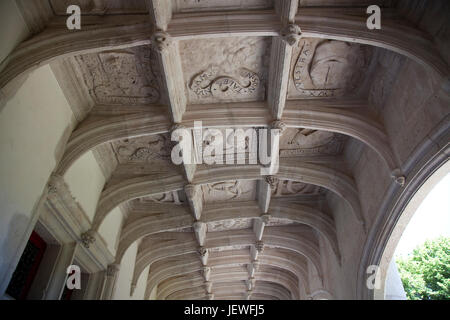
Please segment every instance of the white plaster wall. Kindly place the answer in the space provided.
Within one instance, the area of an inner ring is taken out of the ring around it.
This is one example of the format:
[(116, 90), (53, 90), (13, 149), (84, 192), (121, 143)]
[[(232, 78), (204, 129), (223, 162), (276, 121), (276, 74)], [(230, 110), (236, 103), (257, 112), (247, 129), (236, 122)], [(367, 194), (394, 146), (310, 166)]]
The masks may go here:
[(69, 169), (64, 176), (64, 178), (73, 196), (78, 202), (84, 210), (91, 223), (95, 214), (97, 203), (104, 185), (105, 179), (97, 162), (91, 151), (89, 151), (77, 160)]
[(113, 300), (131, 300), (130, 293), (131, 285), (134, 269), (136, 256), (138, 247), (138, 243), (134, 242), (127, 250), (124, 255), (121, 262), (120, 268), (119, 275), (117, 279), (115, 291), (113, 298)]
[(106, 243), (108, 248), (114, 256), (117, 249), (118, 241), (120, 236), (119, 232), (122, 225), (123, 215), (119, 207), (117, 207), (108, 214), (104, 221), (101, 225), (99, 229), (99, 233), (103, 239)]
[(139, 278), (137, 284), (135, 291), (131, 299), (134, 300), (143, 300), (145, 295), (147, 281), (149, 269), (150, 266), (147, 266), (142, 273)]
[(4, 291), (12, 272), (9, 268), (15, 268), (14, 257), (23, 249), (19, 246), (28, 237), (27, 230), (37, 219), (32, 219), (32, 213), (40, 198), (49, 177), (60, 158), (69, 135), (73, 128), (75, 123), (72, 112), (49, 66), (43, 66), (32, 73), (15, 95), (6, 104), (0, 113), (0, 281), (0, 294)]
[(1, 41), (0, 46), (0, 62), (4, 60), (8, 55), (17, 45), (28, 37), (30, 33), (26, 24), (16, 4), (15, 0), (0, 0), (0, 37)]
[[(342, 258), (342, 263), (340, 266), (331, 259), (326, 259), (326, 267), (324, 268), (328, 273), (328, 285), (332, 294), (335, 299), (356, 299), (356, 279), (358, 272), (360, 257), (365, 240), (365, 236), (360, 226), (357, 222), (349, 205), (343, 201), (340, 197), (330, 192), (327, 196), (330, 206), (333, 210), (333, 214), (335, 221), (339, 246)], [(330, 248), (324, 245), (323, 250), (327, 256), (333, 254)]]

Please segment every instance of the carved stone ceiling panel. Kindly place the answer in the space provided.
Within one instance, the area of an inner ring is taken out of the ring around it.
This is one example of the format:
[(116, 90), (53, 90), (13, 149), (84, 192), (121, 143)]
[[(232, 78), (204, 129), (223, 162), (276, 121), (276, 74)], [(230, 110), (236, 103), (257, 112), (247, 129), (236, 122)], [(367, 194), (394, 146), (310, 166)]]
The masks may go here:
[(168, 192), (156, 195), (138, 198), (140, 199), (136, 200), (142, 203), (156, 203), (183, 205), (184, 201), (179, 195), (177, 191), (171, 191), (173, 192)]
[(337, 155), (341, 153), (345, 144), (347, 137), (339, 134), (330, 132), (300, 128), (299, 129), (289, 128), (284, 132), (280, 142), (280, 157), (310, 156), (325, 155)]
[(209, 203), (217, 201), (227, 201), (234, 200), (239, 201), (256, 200), (256, 181), (252, 180), (236, 180), (234, 181), (230, 181), (208, 184), (202, 186), (203, 195), (205, 203)]
[(240, 219), (236, 219), (223, 221), (214, 222), (211, 222), (207, 223), (207, 228), (208, 232), (212, 232), (230, 230), (234, 230), (247, 229), (252, 227), (253, 223), (252, 219), (244, 218)]
[(158, 162), (171, 163), (171, 153), (172, 147), (169, 135), (167, 134), (160, 134), (156, 135), (153, 135), (136, 138), (129, 138), (112, 142), (113, 149), (119, 163), (123, 164), (131, 162), (138, 163)]
[(150, 46), (140, 46), (124, 50), (108, 51), (97, 53), (77, 56), (73, 58), (74, 67), (82, 71), (83, 80), (92, 98), (97, 104), (132, 105), (142, 105), (155, 104), (162, 101), (160, 86), (161, 80), (156, 53), (152, 50)]
[(221, 102), (244, 101), (261, 101), (265, 99), (266, 83), (270, 54), (271, 37), (228, 37), (228, 38), (189, 40), (179, 42), (180, 48), (184, 78), (186, 84), (189, 104), (199, 104)]
[(299, 98), (324, 97), (338, 97), (351, 94), (357, 94), (358, 87), (362, 82), (369, 66), (372, 53), (372, 49), (367, 46), (354, 43), (350, 43), (334, 40), (303, 38), (294, 49), (291, 64), (291, 73), (289, 78), (288, 97), (292, 99)]
[(108, 1), (100, 0), (49, 0), (52, 7), (54, 11), (57, 15), (66, 15), (66, 10), (69, 5), (77, 5), (80, 7), (82, 14), (133, 14), (137, 13), (144, 14), (148, 13), (147, 5), (146, 4), (146, 0), (106, 0)]
[(268, 9), (273, 7), (273, 0), (229, 0), (225, 1), (221, 0), (172, 0), (174, 12), (182, 12), (205, 11), (237, 10), (254, 9)]
[(236, 128), (230, 129), (211, 129), (202, 132), (202, 137), (193, 134), (194, 144), (198, 151), (198, 155), (202, 155), (203, 163), (217, 163), (216, 160), (221, 159), (223, 163), (227, 163), (233, 159), (233, 163), (238, 163), (239, 158), (245, 159), (245, 163), (249, 163), (250, 160), (255, 162), (256, 164), (257, 158), (256, 154), (249, 153), (251, 150), (256, 152), (258, 141), (258, 133), (256, 128), (244, 128), (242, 129)]
[(276, 186), (272, 191), (272, 197), (276, 198), (279, 197), (291, 196), (306, 195), (317, 195), (322, 194), (326, 192), (326, 190), (319, 186), (304, 183), (290, 180), (280, 180)]

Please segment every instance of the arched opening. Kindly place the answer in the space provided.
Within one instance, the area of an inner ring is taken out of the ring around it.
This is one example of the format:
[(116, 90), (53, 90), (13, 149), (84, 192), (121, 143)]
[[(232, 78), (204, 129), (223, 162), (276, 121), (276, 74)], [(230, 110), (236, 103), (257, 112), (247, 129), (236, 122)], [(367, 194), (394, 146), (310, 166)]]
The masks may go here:
[[(409, 201), (398, 220), (388, 241), (379, 265), (380, 269), (379, 287), (374, 289), (374, 299), (401, 299), (403, 295), (401, 291), (403, 289), (395, 261), (395, 257), (402, 253), (408, 252), (424, 242), (428, 238), (436, 238), (441, 234), (436, 230), (439, 223), (449, 224), (447, 221), (437, 221), (444, 216), (448, 218), (449, 212), (438, 214), (430, 214), (424, 218), (424, 210), (428, 210), (439, 207), (439, 203), (434, 203), (434, 206), (430, 206), (430, 201), (436, 201), (436, 195), (432, 195), (438, 189), (443, 189), (438, 185), (442, 182), (446, 182), (450, 177), (450, 161), (446, 161), (443, 165), (438, 168), (418, 189)], [(441, 204), (448, 199), (444, 198), (439, 200)], [(423, 203), (426, 207), (422, 206)]]

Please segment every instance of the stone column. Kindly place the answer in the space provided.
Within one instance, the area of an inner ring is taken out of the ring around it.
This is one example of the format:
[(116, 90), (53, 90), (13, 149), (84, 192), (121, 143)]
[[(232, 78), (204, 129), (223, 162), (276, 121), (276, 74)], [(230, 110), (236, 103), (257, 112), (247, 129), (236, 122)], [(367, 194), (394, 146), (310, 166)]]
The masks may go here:
[(107, 267), (104, 288), (102, 294), (102, 300), (112, 300), (113, 298), (114, 293), (117, 279), (120, 269), (120, 265), (118, 264), (112, 264)]

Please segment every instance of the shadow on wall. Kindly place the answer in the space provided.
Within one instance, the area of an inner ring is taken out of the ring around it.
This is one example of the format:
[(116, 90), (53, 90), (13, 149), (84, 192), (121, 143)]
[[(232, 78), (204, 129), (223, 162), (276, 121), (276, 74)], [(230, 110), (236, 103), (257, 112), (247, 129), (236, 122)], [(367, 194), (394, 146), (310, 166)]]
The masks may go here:
[[(0, 255), (0, 294), (3, 295), (7, 287), (11, 277), (22, 253), (23, 248), (19, 246), (26, 243), (24, 237), (30, 236), (25, 234), (31, 219), (24, 214), (16, 213), (12, 216), (7, 228), (7, 234), (3, 234)], [(10, 265), (14, 262), (14, 266)]]

